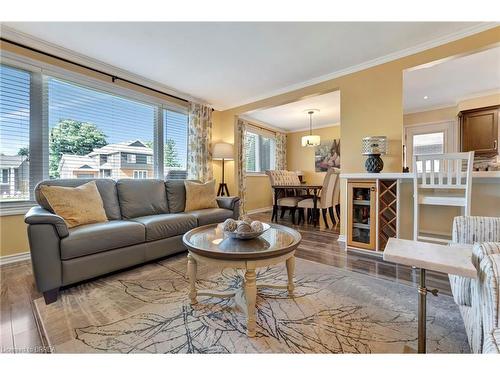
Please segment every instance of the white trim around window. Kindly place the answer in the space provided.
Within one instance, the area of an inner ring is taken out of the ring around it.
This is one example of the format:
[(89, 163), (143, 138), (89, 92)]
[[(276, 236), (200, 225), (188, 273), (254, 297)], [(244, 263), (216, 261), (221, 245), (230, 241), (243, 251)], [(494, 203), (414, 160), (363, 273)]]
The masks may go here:
[(436, 133), (442, 132), (444, 136), (444, 153), (456, 152), (458, 149), (458, 124), (457, 120), (451, 119), (450, 120), (428, 123), (422, 123), (404, 126), (404, 144), (406, 145), (407, 155), (407, 162), (411, 172), (412, 171), (413, 161), (413, 137), (416, 135)]

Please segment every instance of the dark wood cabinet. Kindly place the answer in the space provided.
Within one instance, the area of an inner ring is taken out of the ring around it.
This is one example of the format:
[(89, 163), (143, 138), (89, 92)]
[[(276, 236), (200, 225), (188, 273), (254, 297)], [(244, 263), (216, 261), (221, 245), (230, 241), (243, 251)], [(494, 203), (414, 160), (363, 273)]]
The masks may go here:
[(493, 156), (498, 154), (498, 115), (500, 106), (494, 106), (463, 111), (459, 113), (460, 128), (461, 150), (465, 152), (474, 151), (476, 156)]

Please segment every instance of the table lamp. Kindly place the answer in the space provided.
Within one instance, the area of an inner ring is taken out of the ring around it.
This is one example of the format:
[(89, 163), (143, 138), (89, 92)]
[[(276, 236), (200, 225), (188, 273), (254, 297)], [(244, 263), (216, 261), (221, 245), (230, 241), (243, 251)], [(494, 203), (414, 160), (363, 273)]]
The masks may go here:
[(229, 193), (227, 185), (225, 182), (225, 176), (224, 172), (225, 160), (233, 160), (233, 145), (228, 143), (216, 143), (213, 148), (213, 154), (212, 156), (213, 160), (222, 160), (222, 178), (218, 188), (217, 196), (222, 196), (226, 195), (229, 196)]
[(387, 152), (387, 136), (372, 136), (370, 137), (366, 137), (362, 139), (362, 154), (368, 156), (365, 165), (367, 172), (372, 173), (379, 173), (383, 168), (384, 164), (380, 156), (381, 155), (385, 155)]

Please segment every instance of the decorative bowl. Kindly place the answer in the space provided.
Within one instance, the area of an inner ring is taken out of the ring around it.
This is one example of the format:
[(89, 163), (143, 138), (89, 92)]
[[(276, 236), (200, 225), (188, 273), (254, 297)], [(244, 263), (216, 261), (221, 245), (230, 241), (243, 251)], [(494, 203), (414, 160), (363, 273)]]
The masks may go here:
[(252, 239), (256, 238), (260, 236), (266, 231), (270, 228), (270, 225), (266, 223), (262, 223), (263, 227), (263, 230), (258, 232), (249, 232), (239, 233), (235, 232), (225, 231), (224, 232), (225, 237), (229, 237), (229, 238), (245, 240)]

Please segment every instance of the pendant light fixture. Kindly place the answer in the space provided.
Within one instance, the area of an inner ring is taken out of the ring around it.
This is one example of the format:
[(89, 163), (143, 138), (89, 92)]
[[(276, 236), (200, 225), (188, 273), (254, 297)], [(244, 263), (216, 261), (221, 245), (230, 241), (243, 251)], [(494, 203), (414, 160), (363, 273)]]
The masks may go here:
[(313, 114), (317, 113), (320, 111), (317, 109), (310, 109), (305, 111), (309, 116), (309, 135), (301, 137), (301, 141), (302, 147), (312, 147), (319, 146), (320, 144), (320, 136), (318, 135), (313, 135), (312, 132), (312, 118)]

